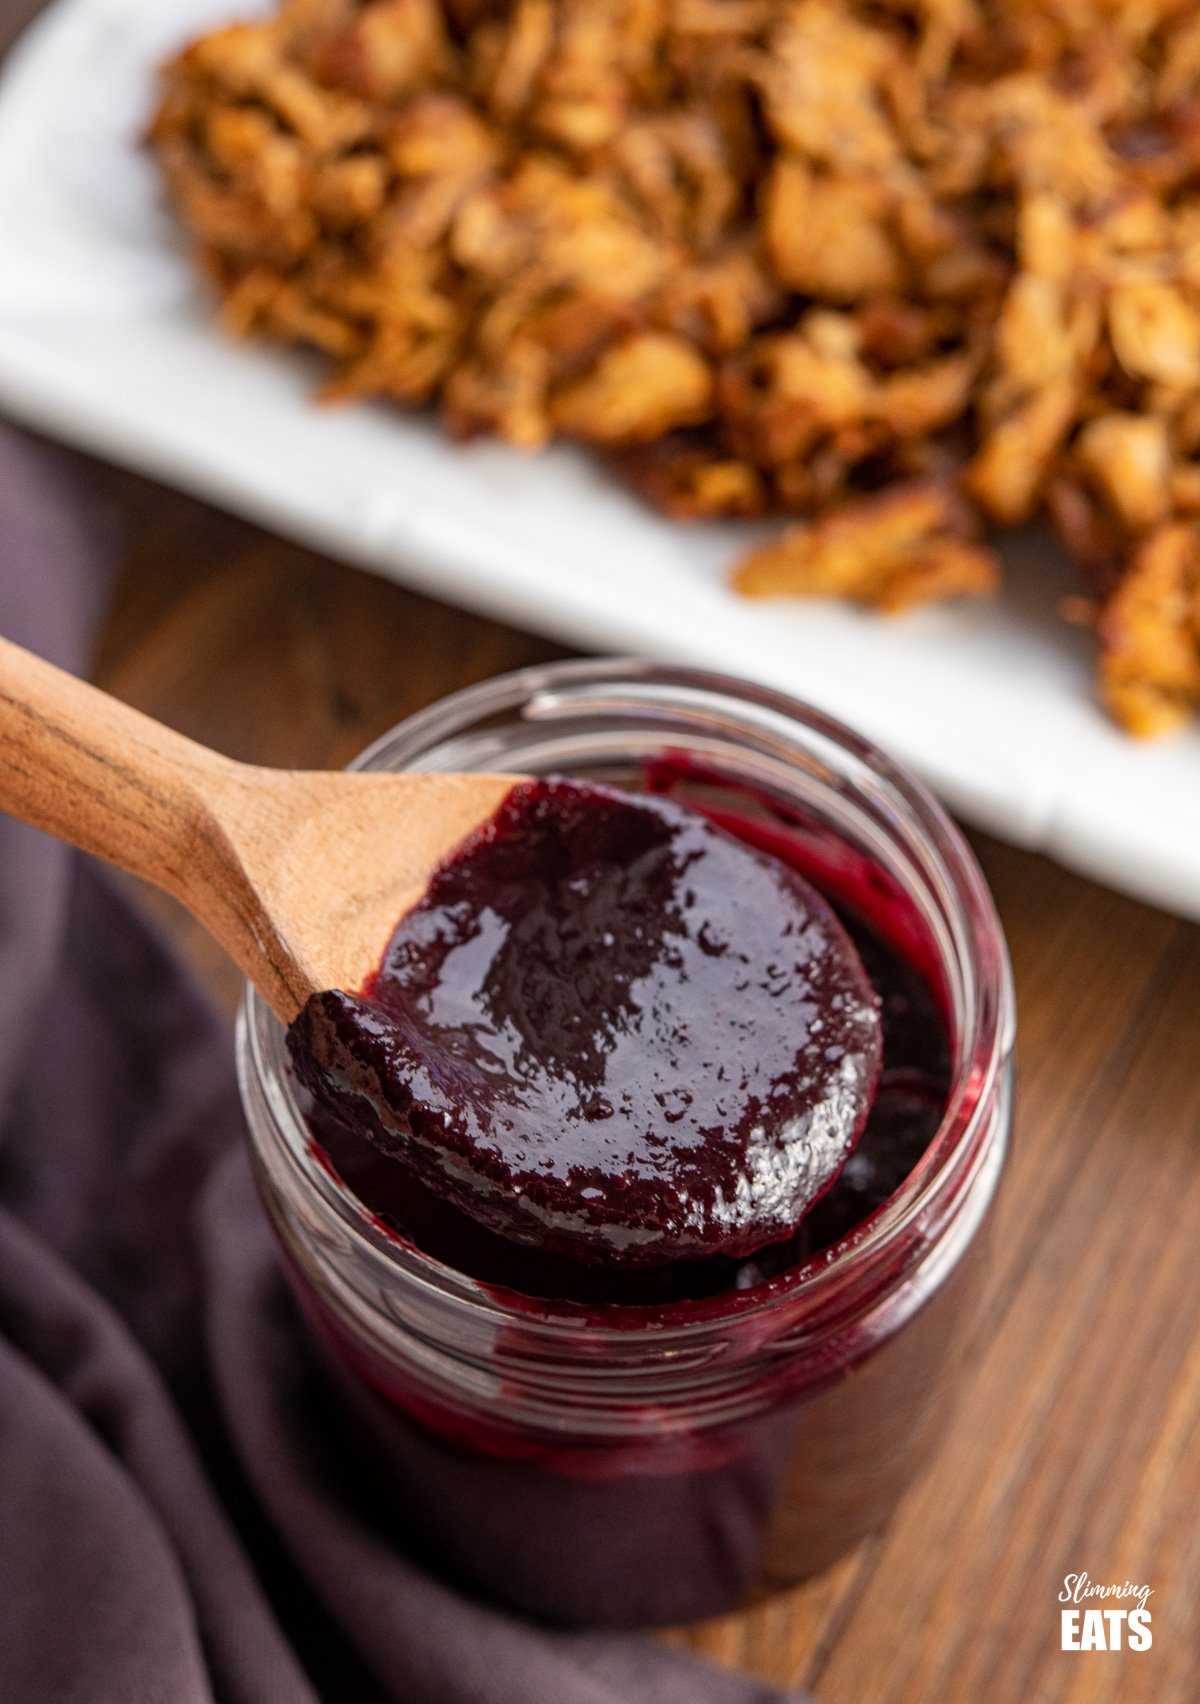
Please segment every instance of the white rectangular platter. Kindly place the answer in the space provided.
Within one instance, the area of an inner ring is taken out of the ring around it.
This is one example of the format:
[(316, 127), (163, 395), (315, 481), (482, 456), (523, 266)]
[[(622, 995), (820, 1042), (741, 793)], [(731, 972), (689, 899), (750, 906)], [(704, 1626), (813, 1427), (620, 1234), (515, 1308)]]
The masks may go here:
[(35, 427), (193, 492), (293, 537), (430, 593), (595, 651), (629, 651), (741, 673), (808, 699), (855, 725), (909, 764), (964, 818), (1146, 900), (1200, 918), (1200, 732), (1156, 746), (1138, 746), (1113, 728), (1093, 701), (1089, 639), (1054, 614), (1071, 576), (1050, 540), (1034, 533), (1007, 545), (1009, 589), (997, 604), (937, 608), (892, 621), (828, 603), (747, 604), (727, 592), (723, 578), (745, 529), (677, 526), (656, 517), (584, 457), (566, 449), (529, 459), (492, 444), (453, 446), (427, 420), (368, 405), (328, 411), (310, 401), (318, 369), (301, 356), (228, 342), (213, 327), (212, 306), (191, 274), (140, 137), (152, 102), (156, 61), (201, 28), (257, 10), (263, 0), (57, 0), (18, 46), (0, 78), (0, 408)]

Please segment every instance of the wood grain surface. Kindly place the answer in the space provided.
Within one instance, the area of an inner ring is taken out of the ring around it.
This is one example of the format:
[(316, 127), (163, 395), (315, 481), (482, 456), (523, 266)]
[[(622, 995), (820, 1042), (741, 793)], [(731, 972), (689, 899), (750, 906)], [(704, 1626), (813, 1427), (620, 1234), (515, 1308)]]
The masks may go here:
[(498, 808), (514, 777), (467, 774), (366, 774), (245, 764), (215, 751), (0, 636), (0, 809), (167, 891), (200, 921), (286, 1025), (314, 992), (360, 986), (377, 966), (380, 942), (424, 890), (435, 867)]
[[(888, 1529), (826, 1576), (756, 1610), (668, 1636), (781, 1683), (811, 1686), (832, 1704), (1194, 1704), (1200, 1684), (1200, 930), (1091, 885), (1033, 856), (974, 836), (1011, 942), (1019, 1001), (1019, 1090), (1015, 1150), (999, 1212), (994, 1265), (971, 1374), (933, 1470), (909, 1493)], [(338, 766), (385, 728), (444, 693), (497, 672), (559, 654), (549, 643), (419, 598), (124, 475), (97, 471), (126, 542), (114, 603), (95, 667), (99, 682), (136, 705), (238, 758), (284, 766)], [(1058, 1595), (1065, 1574), (1087, 1572), (1096, 1582), (1135, 1580), (1151, 1586), (1153, 1648), (1145, 1653), (1062, 1652)], [(169, 920), (223, 999), (232, 1004), (238, 979), (195, 929), (172, 912)]]

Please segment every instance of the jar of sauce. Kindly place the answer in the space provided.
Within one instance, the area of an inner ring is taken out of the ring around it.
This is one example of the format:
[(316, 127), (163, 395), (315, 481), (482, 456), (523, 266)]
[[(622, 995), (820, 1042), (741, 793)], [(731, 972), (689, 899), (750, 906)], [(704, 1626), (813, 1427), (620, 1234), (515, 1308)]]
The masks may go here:
[(251, 989), (239, 1025), (239, 1067), (256, 1174), (290, 1282), (327, 1370), (339, 1424), (329, 1443), (370, 1471), (399, 1537), (468, 1588), (547, 1620), (570, 1625), (633, 1625), (694, 1619), (726, 1611), (822, 1570), (880, 1524), (936, 1447), (969, 1341), (1010, 1124), (1013, 993), (1002, 933), (979, 869), (958, 832), (918, 782), (848, 729), (788, 697), (713, 674), (608, 660), (536, 667), (452, 696), (386, 734), (355, 765), (375, 770), (490, 770), (559, 775), (669, 794), (803, 873), (840, 913), (883, 1002), (884, 1068), (868, 1127), (839, 1180), (788, 1240), (747, 1259), (688, 1261), (654, 1272), (609, 1271), (506, 1242), (420, 1190), (396, 1165), (324, 1125), (289, 1073), (283, 1030)]

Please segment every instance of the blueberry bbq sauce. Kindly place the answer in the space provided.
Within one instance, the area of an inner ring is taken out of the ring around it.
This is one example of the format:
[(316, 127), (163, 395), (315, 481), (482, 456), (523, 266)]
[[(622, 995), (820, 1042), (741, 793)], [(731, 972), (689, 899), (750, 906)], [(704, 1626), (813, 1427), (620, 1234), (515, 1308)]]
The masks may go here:
[[(283, 1238), (295, 1290), (313, 1327), (354, 1472), (366, 1465), (402, 1540), (467, 1587), (555, 1623), (619, 1625), (685, 1620), (725, 1611), (824, 1568), (883, 1520), (933, 1448), (975, 1302), (982, 1218), (996, 1178), (944, 1198), (943, 1254), (917, 1230), (855, 1267), (851, 1254), (940, 1134), (955, 1070), (945, 994), (928, 931), (889, 876), (860, 854), (665, 760), (637, 774), (635, 793), (550, 778), (523, 785), (437, 872), (397, 929), (365, 988), (314, 995), (287, 1035), (292, 1084), (314, 1152), (400, 1261), (433, 1261), (488, 1306), (460, 1343), (437, 1309), (410, 1328), (406, 1291), (353, 1305)], [(805, 1274), (850, 1270), (818, 1307)], [(380, 1324), (365, 1331), (350, 1319), (366, 1305)]]
[(879, 1001), (852, 942), (826, 901), (796, 871), (670, 799), (635, 797), (574, 780), (518, 783), (496, 814), (447, 859), (397, 927), (378, 972), (359, 995), (333, 991), (312, 996), (288, 1035), (294, 1069), (318, 1105), (442, 1201), (512, 1242), (613, 1270), (750, 1254), (787, 1237), (834, 1181), (858, 1142), (876, 1091), (882, 1052)]
[(326, 991), (311, 998), (287, 1037), (294, 1073), (311, 1098), (310, 1122), (332, 1167), (379, 1220), (428, 1254), (482, 1281), (547, 1298), (644, 1306), (746, 1289), (847, 1234), (897, 1189), (938, 1127), (949, 1082), (949, 1045), (937, 1003), (923, 976), (862, 919), (836, 911), (792, 864), (678, 803), (563, 780), (519, 784), (494, 818), (448, 859), (398, 926), (376, 973), (361, 993)]

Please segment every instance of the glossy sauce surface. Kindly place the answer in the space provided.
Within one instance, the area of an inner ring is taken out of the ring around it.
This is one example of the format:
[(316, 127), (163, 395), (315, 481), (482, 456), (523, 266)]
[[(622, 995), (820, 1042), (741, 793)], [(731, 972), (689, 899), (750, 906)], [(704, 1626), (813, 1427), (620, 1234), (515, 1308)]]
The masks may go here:
[(338, 1176), (391, 1234), (435, 1259), (502, 1292), (603, 1308), (610, 1305), (657, 1309), (751, 1289), (835, 1244), (866, 1221), (900, 1187), (936, 1134), (945, 1106), (951, 1070), (949, 1042), (939, 1005), (925, 980), (878, 931), (847, 914), (845, 921), (883, 1006), (884, 1061), (878, 1089), (857, 1147), (831, 1188), (790, 1235), (746, 1257), (709, 1256), (656, 1267), (608, 1268), (514, 1242), (483, 1227), (428, 1190), (353, 1133), (309, 1103), (308, 1121), (323, 1155)]
[(567, 1275), (543, 1280), (561, 1292), (574, 1268), (600, 1262), (601, 1290), (639, 1288), (629, 1269), (734, 1262), (789, 1237), (851, 1156), (872, 1105), (883, 1052), (879, 999), (854, 946), (830, 906), (796, 870), (674, 801), (557, 779), (519, 785), (494, 818), (443, 865), (416, 906), (401, 920), (377, 974), (361, 993), (328, 992), (312, 998), (288, 1035), (293, 1068), (314, 1102), (325, 1148), (359, 1195), (398, 1197), (418, 1242), (445, 1240), (465, 1214), (486, 1250), (490, 1238), (516, 1263), (564, 1265)]
[[(823, 1569), (880, 1524), (934, 1447), (952, 1392), (983, 1269), (978, 1241), (912, 1317), (874, 1311), (871, 1329), (856, 1321), (839, 1335), (830, 1365), (819, 1355), (798, 1384), (788, 1356), (765, 1369), (776, 1396), (749, 1419), (723, 1427), (652, 1428), (630, 1439), (524, 1429), (505, 1416), (463, 1415), (437, 1400), (406, 1367), (381, 1360), (346, 1332), (302, 1278), (297, 1287), (322, 1342), (349, 1450), (372, 1464), (396, 1501), (398, 1526), (459, 1583), (540, 1618), (574, 1625), (672, 1623), (718, 1614)], [(887, 871), (792, 810), (672, 757), (636, 774), (640, 786), (680, 795), (765, 856), (799, 871), (833, 903), (880, 1002), (884, 1056), (877, 1090), (861, 1139), (833, 1184), (789, 1235), (747, 1256), (707, 1255), (660, 1265), (606, 1266), (497, 1236), (308, 1101), (312, 1146), (388, 1235), (480, 1283), (511, 1321), (496, 1342), (521, 1343), (523, 1318), (576, 1330), (583, 1343), (593, 1326), (629, 1328), (633, 1342), (685, 1320), (729, 1320), (786, 1295), (799, 1266), (834, 1258), (909, 1177), (943, 1123), (953, 1070), (947, 995), (924, 919)]]

